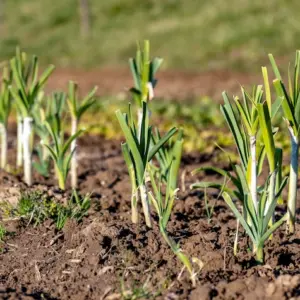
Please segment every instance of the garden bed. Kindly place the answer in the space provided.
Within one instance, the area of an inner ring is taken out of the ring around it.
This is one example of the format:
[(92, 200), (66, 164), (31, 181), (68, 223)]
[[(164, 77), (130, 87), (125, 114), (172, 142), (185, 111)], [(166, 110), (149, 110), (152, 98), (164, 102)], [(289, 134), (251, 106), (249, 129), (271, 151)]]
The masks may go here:
[[(265, 265), (257, 266), (248, 247), (248, 239), (240, 233), (238, 257), (233, 256), (233, 245), (236, 227), (236, 219), (222, 199), (215, 200), (217, 195), (212, 193), (208, 195), (211, 204), (215, 202), (214, 212), (210, 222), (207, 218), (203, 194), (199, 191), (190, 191), (188, 187), (198, 179), (190, 175), (190, 171), (204, 164), (211, 165), (210, 161), (215, 154), (202, 156), (198, 152), (183, 156), (181, 172), (186, 171), (185, 180), (181, 180), (179, 196), (175, 203), (167, 230), (187, 255), (198, 258), (196, 287), (192, 287), (189, 276), (162, 237), (157, 226), (149, 230), (142, 221), (137, 225), (131, 224), (130, 199), (131, 188), (119, 141), (110, 141), (98, 136), (86, 136), (81, 139), (79, 150), (79, 189), (82, 194), (92, 192), (92, 206), (87, 216), (79, 224), (69, 220), (62, 231), (58, 231), (52, 221), (48, 220), (36, 227), (21, 219), (4, 222), (8, 233), (1, 244), (0, 265), (0, 299), (174, 299), (291, 299), (300, 295), (300, 277), (299, 273), (300, 259), (300, 234), (298, 229), (293, 236), (286, 236), (284, 226), (275, 233), (272, 240), (266, 243), (265, 251)], [(0, 171), (0, 200), (17, 201), (19, 193), (27, 187), (22, 183), (22, 178)], [(33, 187), (26, 190), (38, 190), (62, 203), (70, 197), (70, 192), (61, 193), (55, 185), (54, 175), (47, 179), (35, 175)], [(206, 174), (205, 178), (216, 181), (222, 179)], [(13, 162), (15, 158), (12, 156), (8, 159)]]

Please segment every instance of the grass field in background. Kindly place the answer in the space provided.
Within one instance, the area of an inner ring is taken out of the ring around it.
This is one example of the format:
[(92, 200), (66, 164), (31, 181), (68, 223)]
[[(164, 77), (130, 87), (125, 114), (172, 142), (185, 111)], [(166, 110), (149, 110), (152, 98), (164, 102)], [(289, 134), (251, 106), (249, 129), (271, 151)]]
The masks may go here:
[(4, 60), (12, 56), (16, 46), (20, 44), (25, 50), (39, 55), (43, 63), (51, 62), (63, 67), (73, 67), (84, 68), (104, 66), (119, 66), (127, 64), (127, 59), (135, 52), (136, 40), (151, 39), (152, 53), (164, 57), (165, 61), (164, 68), (175, 69), (190, 69), (202, 71), (229, 68), (233, 70), (248, 71), (259, 68), (260, 64), (267, 61), (266, 53), (271, 52), (277, 56), (292, 56), (299, 45), (300, 35), (300, 21), (299, 16), (300, 2), (296, 0), (283, 1), (277, 0), (233, 0), (229, 1), (219, 0), (204, 1), (198, 0), (90, 0), (92, 12), (92, 29), (90, 38), (84, 41), (80, 38), (78, 6), (78, 0), (0, 0), (5, 3), (0, 28), (0, 59)]

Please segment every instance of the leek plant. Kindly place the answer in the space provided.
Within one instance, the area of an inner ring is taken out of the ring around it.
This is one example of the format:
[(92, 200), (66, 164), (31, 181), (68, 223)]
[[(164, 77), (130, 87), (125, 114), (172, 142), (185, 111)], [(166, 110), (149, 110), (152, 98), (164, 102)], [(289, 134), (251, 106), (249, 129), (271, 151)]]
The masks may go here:
[(52, 124), (48, 121), (45, 122), (45, 125), (52, 139), (53, 144), (48, 144), (43, 145), (48, 149), (50, 156), (54, 163), (56, 173), (60, 190), (65, 190), (66, 181), (70, 168), (71, 160), (75, 150), (70, 151), (71, 145), (74, 140), (83, 132), (83, 130), (79, 130), (68, 138), (67, 141), (64, 141), (64, 132), (59, 128), (55, 125), (60, 123), (58, 119), (57, 122), (53, 122)]
[(156, 57), (151, 60), (150, 57), (150, 44), (148, 40), (145, 40), (144, 43), (143, 52), (139, 45), (136, 54), (136, 58), (130, 58), (129, 63), (134, 83), (134, 87), (129, 90), (133, 93), (133, 98), (138, 108), (138, 129), (140, 133), (142, 120), (143, 115), (142, 106), (143, 101), (147, 102), (148, 101), (153, 99), (154, 95), (154, 89), (157, 83), (157, 79), (155, 79), (155, 75), (164, 60)]
[(247, 179), (254, 207), (257, 211), (258, 206), (257, 191), (257, 159), (256, 155), (257, 151), (257, 138), (259, 119), (257, 109), (257, 105), (262, 102), (262, 97), (263, 93), (262, 86), (257, 86), (254, 90), (252, 96), (247, 93), (243, 87), (241, 88), (243, 97), (243, 103), (237, 96), (234, 99), (236, 110), (234, 110), (230, 102), (226, 93), (223, 93), (223, 96), (225, 104), (220, 108), (234, 137), (242, 164), (243, 173), (247, 174)]
[(30, 187), (32, 183), (32, 154), (31, 145), (33, 116), (33, 114), (38, 97), (43, 88), (54, 69), (53, 65), (49, 66), (39, 78), (38, 71), (38, 57), (33, 56), (30, 70), (25, 74), (23, 70), (23, 62), (21, 56), (16, 56), (11, 61), (11, 67), (15, 84), (10, 90), (16, 102), (19, 111), (23, 119), (22, 138), (23, 145), (24, 167), (24, 177), (25, 183)]
[[(17, 169), (18, 169), (22, 168), (23, 164), (23, 121), (22, 112), (19, 107), (17, 103), (14, 103), (17, 105), (15, 105), (17, 113), (17, 148), (16, 165)], [(18, 64), (19, 71), (22, 75), (23, 78), (25, 82), (25, 87), (28, 84), (31, 70), (32, 70), (32, 64), (33, 60), (32, 60), (28, 62), (28, 58), (26, 53), (21, 51), (19, 47), (17, 47), (16, 50), (15, 59), (17, 60)]]
[(64, 112), (65, 112), (66, 94), (63, 92), (55, 92), (46, 98), (42, 98), (47, 101), (41, 101), (40, 105), (38, 105), (37, 110), (34, 117), (35, 123), (34, 129), (40, 139), (40, 144), (36, 148), (38, 156), (38, 160), (33, 162), (33, 166), (36, 170), (40, 174), (45, 177), (49, 176), (50, 159), (49, 155), (49, 151), (43, 145), (50, 143), (50, 133), (45, 125), (46, 121), (50, 123), (52, 128), (56, 128), (56, 131), (60, 131), (61, 126)]
[(226, 171), (218, 168), (204, 167), (195, 170), (193, 173), (194, 174), (200, 171), (204, 171), (209, 170), (218, 173), (232, 181), (236, 189), (234, 190), (229, 189), (223, 185), (213, 182), (202, 182), (191, 185), (191, 188), (216, 188), (220, 190), (223, 190), (242, 201), (245, 197), (245, 190), (243, 184), (243, 178), (246, 178), (247, 186), (250, 192), (252, 201), (256, 210), (258, 206), (257, 185), (257, 176), (262, 172), (262, 165), (265, 155), (265, 151), (264, 146), (257, 143), (257, 137), (259, 129), (259, 120), (257, 106), (263, 101), (263, 91), (262, 86), (258, 86), (253, 89), (253, 93), (251, 96), (242, 86), (241, 90), (243, 99), (242, 102), (238, 97), (234, 97), (233, 102), (229, 100), (227, 93), (223, 92), (224, 105), (221, 106), (221, 110), (235, 141), (240, 159), (240, 165), (235, 165), (231, 164), (233, 172)]
[(150, 57), (150, 42), (146, 40), (142, 51), (139, 45), (136, 53), (136, 57), (129, 60), (130, 68), (133, 76), (134, 86), (130, 90), (138, 110), (137, 115), (137, 127), (133, 119), (131, 105), (129, 105), (129, 113), (124, 115), (118, 110), (116, 113), (120, 124), (126, 139), (126, 143), (122, 144), (122, 150), (129, 172), (132, 188), (131, 205), (132, 203), (132, 219), (133, 223), (138, 223), (138, 217), (137, 204), (140, 197), (142, 203), (145, 220), (148, 227), (151, 227), (151, 222), (149, 202), (146, 184), (147, 172), (147, 165), (155, 155), (170, 138), (176, 133), (176, 128), (171, 129), (163, 138), (159, 138), (153, 141), (153, 137), (152, 128), (149, 124), (150, 113), (148, 103), (154, 96), (154, 91), (157, 81), (154, 77), (162, 62), (161, 58), (154, 58), (151, 62)]
[(276, 78), (273, 82), (275, 89), (277, 95), (280, 99), (285, 121), (290, 135), (291, 147), (290, 171), (289, 180), (289, 184), (288, 201), (287, 205), (288, 209), (288, 220), (287, 225), (290, 233), (295, 233), (296, 204), (297, 202), (297, 187), (299, 167), (298, 165), (299, 153), (300, 116), (300, 86), (299, 82), (300, 62), (300, 53), (299, 49), (296, 53), (294, 72), (292, 76), (289, 71), (288, 82), (288, 88), (284, 84), (279, 70), (272, 54), (269, 54), (269, 58)]
[(152, 227), (150, 208), (146, 183), (146, 171), (148, 168), (148, 164), (164, 144), (176, 133), (177, 129), (173, 128), (163, 137), (154, 144), (151, 142), (152, 128), (149, 124), (148, 103), (143, 100), (142, 107), (143, 107), (142, 114), (142, 120), (139, 134), (132, 115), (131, 105), (129, 104), (128, 114), (124, 114), (119, 110), (116, 111), (116, 115), (120, 124), (122, 130), (125, 136), (126, 142), (122, 144), (122, 150), (126, 164), (128, 168), (130, 178), (132, 187), (132, 195), (131, 199), (132, 209), (132, 219), (133, 223), (138, 223), (138, 217), (137, 204), (140, 198), (142, 203), (145, 220), (147, 226)]
[[(169, 155), (172, 159), (171, 164), (169, 170), (166, 174), (166, 178), (164, 179), (160, 176), (156, 178), (154, 169), (148, 163), (148, 172), (150, 176), (151, 185), (153, 192), (151, 191), (148, 192), (149, 198), (155, 209), (157, 213), (159, 221), (159, 228), (161, 233), (163, 237), (174, 253), (178, 258), (184, 265), (188, 271), (193, 284), (195, 283), (195, 274), (191, 263), (189, 259), (182, 251), (179, 246), (168, 234), (167, 230), (167, 226), (178, 191), (177, 184), (179, 169), (181, 160), (183, 141), (181, 135), (175, 142), (171, 152)], [(163, 195), (162, 189), (165, 185), (165, 195)]]
[[(71, 135), (75, 135), (78, 130), (78, 125), (82, 116), (95, 102), (95, 94), (97, 90), (97, 86), (89, 92), (81, 102), (79, 102), (78, 97), (78, 85), (72, 81), (70, 81), (69, 84), (68, 104), (72, 119), (72, 124)], [(72, 188), (77, 188), (78, 183), (77, 168), (76, 144), (76, 139), (73, 139), (71, 146), (71, 152), (73, 153), (71, 161), (71, 184)]]
[[(237, 206), (233, 201), (231, 195), (225, 191), (223, 194), (224, 199), (235, 215), (238, 221), (243, 227), (247, 234), (253, 242), (253, 251), (256, 255), (256, 261), (263, 264), (264, 258), (263, 250), (265, 241), (271, 237), (273, 233), (286, 219), (286, 214), (276, 222), (274, 222), (273, 217), (278, 200), (281, 196), (282, 191), (286, 185), (287, 181), (286, 177), (280, 182), (280, 186), (276, 190), (276, 175), (280, 166), (280, 157), (281, 149), (276, 149), (275, 146), (274, 138), (271, 121), (270, 111), (267, 102), (257, 104), (258, 115), (262, 138), (265, 145), (265, 150), (268, 160), (270, 173), (264, 186), (259, 188), (259, 201), (256, 208), (247, 193), (244, 193), (243, 208), (245, 211), (244, 216), (240, 213)], [(243, 189), (247, 192), (248, 186), (246, 183), (246, 177), (242, 178), (243, 185)]]
[(7, 128), (8, 118), (10, 114), (11, 110), (11, 101), (12, 103), (11, 95), (9, 90), (9, 86), (11, 83), (11, 73), (7, 67), (3, 67), (2, 79), (2, 83), (0, 93), (0, 125), (1, 147), (1, 151), (0, 168), (5, 169), (7, 165)]
[[(231, 180), (235, 188), (232, 189), (220, 184), (212, 182), (195, 183), (190, 187), (195, 188), (204, 188), (211, 187), (223, 190), (222, 195), (228, 205), (235, 215), (239, 224), (241, 224), (253, 243), (253, 251), (256, 255), (256, 259), (258, 263), (263, 263), (263, 249), (265, 241), (271, 237), (273, 232), (285, 221), (286, 216), (282, 217), (278, 222), (273, 223), (274, 216), (273, 216), (277, 203), (281, 196), (281, 193), (287, 182), (287, 178), (281, 179), (282, 150), (275, 148), (274, 136), (277, 132), (272, 126), (272, 119), (278, 111), (280, 105), (280, 101), (275, 101), (272, 105), (267, 72), (263, 67), (263, 73), (265, 84), (265, 88), (266, 100), (263, 99), (263, 86), (254, 87), (252, 97), (242, 88), (243, 103), (235, 96), (234, 101), (235, 107), (230, 102), (226, 94), (223, 93), (225, 104), (220, 108), (228, 124), (234, 138), (240, 158), (240, 165), (232, 165), (232, 171), (227, 171), (217, 168), (205, 167), (195, 170), (194, 173), (205, 170), (211, 170)], [(257, 178), (261, 174), (266, 155), (270, 172), (267, 182), (262, 186), (258, 186), (258, 182)], [(242, 205), (242, 213), (239, 212), (238, 205), (234, 203), (233, 199), (237, 199), (241, 201)], [(237, 234), (236, 236), (234, 249), (237, 250)]]

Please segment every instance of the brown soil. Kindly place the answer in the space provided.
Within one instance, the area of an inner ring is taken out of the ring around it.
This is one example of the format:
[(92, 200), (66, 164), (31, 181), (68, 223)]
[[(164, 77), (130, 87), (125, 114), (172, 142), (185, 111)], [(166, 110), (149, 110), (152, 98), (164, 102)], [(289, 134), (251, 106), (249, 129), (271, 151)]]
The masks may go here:
[[(80, 224), (69, 222), (61, 232), (56, 230), (54, 224), (49, 221), (35, 227), (20, 220), (4, 222), (10, 234), (1, 246), (3, 250), (0, 256), (0, 299), (70, 299), (74, 300), (89, 299), (255, 299), (300, 299), (300, 252), (299, 248), (300, 238), (299, 228), (294, 236), (287, 237), (283, 229), (275, 234), (273, 240), (268, 242), (265, 249), (266, 265), (257, 266), (247, 249), (248, 241), (241, 232), (239, 254), (234, 258), (232, 249), (236, 223), (232, 214), (223, 201), (217, 200), (212, 219), (209, 223), (205, 213), (203, 194), (198, 191), (189, 191), (188, 186), (197, 179), (190, 176), (190, 171), (201, 164), (208, 163), (211, 157), (194, 154), (184, 156), (182, 170), (187, 170), (187, 175), (174, 209), (168, 228), (169, 233), (189, 256), (199, 258), (204, 265), (197, 275), (197, 284), (194, 289), (189, 280), (188, 275), (162, 238), (156, 225), (150, 230), (141, 222), (138, 226), (130, 222), (130, 189), (129, 180), (120, 150), (120, 143), (90, 136), (83, 139), (80, 144), (80, 170), (79, 175), (80, 189), (82, 193), (93, 191), (93, 204), (88, 217)], [(19, 193), (25, 186), (18, 177), (0, 171), (0, 198), (12, 202), (16, 201)], [(67, 198), (69, 193), (61, 194), (55, 186), (53, 179), (46, 180), (36, 175), (33, 189), (38, 189), (62, 201)], [(122, 296), (122, 282), (127, 292), (142, 286), (152, 295), (137, 298)], [(215, 195), (210, 193), (209, 198), (214, 201)], [(10, 158), (14, 160), (13, 153)]]
[[(176, 70), (168, 71), (160, 71), (158, 74), (159, 83), (156, 89), (156, 95), (163, 98), (175, 100), (199, 97), (202, 96), (209, 96), (216, 100), (220, 100), (222, 91), (226, 90), (231, 93), (238, 92), (240, 84), (247, 85), (256, 83), (257, 76), (229, 71), (223, 71), (199, 72)], [(95, 69), (90, 71), (66, 69), (57, 69), (49, 79), (48, 90), (59, 89), (66, 89), (69, 80), (73, 80), (78, 82), (83, 92), (86, 92), (96, 85), (99, 87), (98, 94), (102, 96), (115, 95), (126, 93), (132, 84), (132, 80), (130, 72), (127, 68), (108, 68), (104, 69)]]

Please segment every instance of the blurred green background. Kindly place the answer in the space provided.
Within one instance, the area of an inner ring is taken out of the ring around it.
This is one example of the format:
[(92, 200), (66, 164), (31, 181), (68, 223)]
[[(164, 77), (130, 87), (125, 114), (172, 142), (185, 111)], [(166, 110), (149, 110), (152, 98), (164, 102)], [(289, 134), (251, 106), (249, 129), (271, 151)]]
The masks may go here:
[[(104, 66), (125, 66), (128, 59), (135, 51), (137, 40), (150, 39), (152, 46), (152, 54), (161, 56), (165, 58), (164, 69), (182, 69), (202, 71), (228, 69), (246, 72), (252, 72), (267, 61), (266, 53), (271, 52), (278, 57), (290, 58), (299, 45), (300, 35), (300, 1), (296, 0), (233, 0), (229, 1), (219, 0), (57, 0), (0, 0), (0, 59), (4, 60), (11, 57), (14, 53), (16, 45), (21, 45), (24, 50), (39, 55), (43, 63), (54, 63), (59, 67), (84, 68), (92, 68)], [(88, 10), (84, 10), (87, 4)]]
[[(261, 64), (269, 65), (267, 54), (272, 52), (286, 76), (289, 61), (293, 61), (295, 50), (299, 47), (300, 33), (300, 0), (233, 0), (229, 1), (219, 0), (62, 0), (0, 0), (0, 62), (11, 58), (15, 53), (16, 46), (30, 54), (37, 54), (43, 66), (52, 62), (58, 67), (48, 82), (49, 91), (56, 89), (66, 89), (69, 79), (77, 81), (84, 94), (95, 85), (99, 85), (99, 99), (97, 105), (84, 121), (90, 132), (99, 133), (109, 138), (122, 137), (114, 112), (118, 107), (125, 111), (130, 97), (127, 92), (132, 83), (127, 59), (135, 54), (137, 42), (148, 38), (151, 43), (151, 55), (165, 58), (162, 69), (167, 71), (158, 74), (160, 80), (156, 92), (157, 99), (151, 105), (155, 123), (160, 123), (162, 130), (167, 130), (172, 126), (185, 127), (185, 149), (211, 153), (219, 147), (229, 148), (233, 146), (219, 109), (219, 103), (222, 102), (221, 91), (226, 90), (231, 94), (238, 92), (240, 83), (249, 86), (262, 83)], [(225, 155), (221, 150), (218, 155)], [(215, 155), (216, 161), (221, 158)]]

